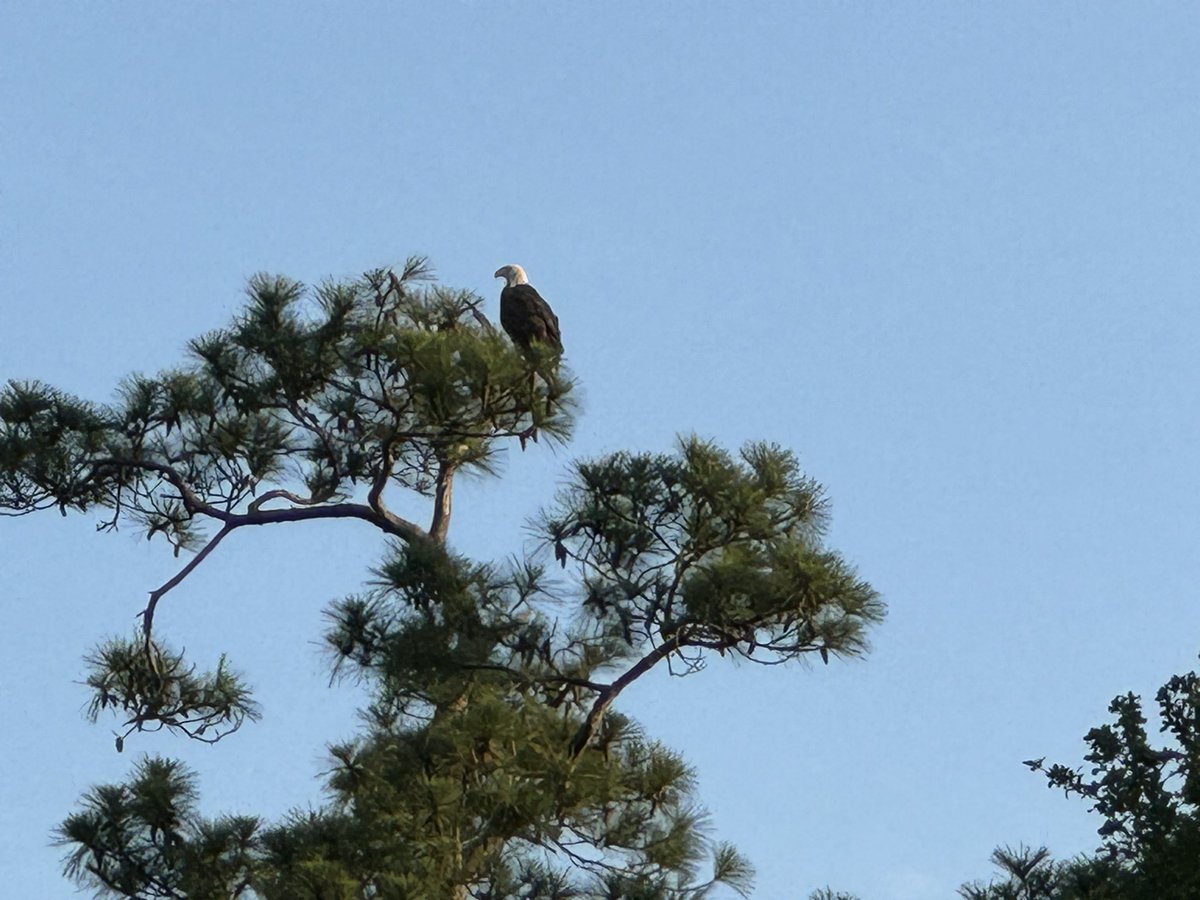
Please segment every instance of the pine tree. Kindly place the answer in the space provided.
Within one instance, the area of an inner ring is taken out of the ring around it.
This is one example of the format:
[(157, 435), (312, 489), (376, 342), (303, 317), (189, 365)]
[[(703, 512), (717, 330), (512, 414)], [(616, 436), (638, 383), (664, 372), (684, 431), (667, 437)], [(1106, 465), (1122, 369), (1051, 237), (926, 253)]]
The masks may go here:
[[(761, 663), (860, 655), (884, 608), (875, 590), (821, 540), (828, 513), (822, 489), (784, 448), (752, 442), (735, 454), (691, 436), (668, 454), (621, 453), (580, 462), (538, 521), (543, 554), (502, 564), (465, 560), (448, 545), (454, 481), (463, 471), (494, 475), (496, 453), (531, 436), (565, 443), (572, 429), (574, 381), (555, 353), (538, 346), (521, 353), (478, 312), (479, 297), (436, 284), (424, 259), (311, 289), (287, 278), (258, 276), (250, 281), (248, 307), (229, 327), (192, 341), (187, 363), (154, 377), (131, 376), (113, 404), (94, 404), (39, 383), (10, 383), (0, 396), (0, 508), (19, 514), (45, 509), (99, 514), (101, 531), (131, 525), (189, 555), (174, 578), (152, 591), (137, 634), (101, 644), (90, 657), (91, 716), (117, 713), (124, 725), (117, 749), (138, 732), (164, 730), (216, 742), (259, 714), (246, 685), (225, 659), (203, 674), (155, 633), (155, 609), (224, 540), (243, 527), (332, 518), (361, 519), (388, 540), (370, 589), (332, 604), (325, 641), (338, 674), (364, 680), (372, 691), (363, 734), (332, 749), (329, 804), (273, 823), (246, 817), (200, 815), (196, 777), (176, 761), (147, 755), (124, 783), (94, 787), (58, 829), (67, 876), (105, 896), (171, 898), (655, 898), (704, 896), (718, 883), (748, 893), (753, 870), (731, 846), (710, 840), (690, 767), (615, 707), (622, 691), (657, 665), (681, 674), (699, 672), (714, 655)], [(398, 490), (427, 498), (428, 524), (401, 518), (386, 502)]]

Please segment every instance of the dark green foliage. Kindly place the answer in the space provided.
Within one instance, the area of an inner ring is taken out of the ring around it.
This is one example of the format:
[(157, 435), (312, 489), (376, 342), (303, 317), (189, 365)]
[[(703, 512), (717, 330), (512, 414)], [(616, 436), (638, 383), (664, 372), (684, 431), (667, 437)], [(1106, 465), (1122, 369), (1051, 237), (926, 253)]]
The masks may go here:
[[(567, 639), (554, 639), (554, 626), (530, 609), (528, 571), (495, 571), (452, 557), (431, 544), (397, 549), (379, 569), (380, 585), (368, 598), (352, 598), (334, 606), (328, 642), (344, 673), (366, 679), (378, 688), (365, 733), (358, 741), (331, 747), (330, 804), (319, 812), (299, 813), (274, 828), (232, 829), (227, 821), (207, 822), (194, 816), (192, 781), (178, 781), (175, 802), (187, 811), (165, 850), (151, 832), (158, 821), (125, 814), (125, 807), (147, 806), (142, 794), (164, 795), (163, 786), (136, 775), (128, 785), (96, 788), (60, 834), (75, 847), (69, 873), (92, 886), (103, 882), (118, 896), (135, 896), (119, 884), (150, 892), (160, 880), (180, 893), (147, 896), (376, 897), (699, 897), (716, 882), (748, 890), (752, 869), (730, 846), (709, 844), (691, 770), (678, 755), (644, 736), (639, 726), (612, 710), (599, 721), (586, 747), (576, 752), (575, 741), (604, 685), (564, 681), (553, 665)], [(121, 883), (86, 864), (95, 859), (129, 861)], [(527, 666), (520, 661), (530, 630), (543, 635)], [(104, 810), (121, 815), (122, 831), (99, 827)], [(707, 858), (711, 874), (697, 882)], [(231, 883), (243, 885), (242, 894), (227, 892)]]
[(1154, 897), (1163, 900), (1179, 900), (1196, 896), (1195, 892), (1174, 892), (1169, 886), (1166, 893), (1146, 889), (1134, 872), (1108, 860), (1083, 856), (1067, 861), (1056, 861), (1045, 847), (1035, 849), (1022, 846), (1015, 849), (1006, 847), (996, 849), (992, 855), (992, 862), (1003, 876), (988, 883), (979, 882), (963, 885), (958, 893), (967, 900), (1149, 900)]
[[(477, 311), (479, 297), (431, 285), (424, 261), (413, 259), (401, 273), (382, 270), (311, 292), (286, 278), (254, 277), (248, 309), (228, 328), (191, 342), (192, 364), (175, 371), (126, 380), (117, 403), (97, 407), (36, 384), (10, 384), (0, 397), (0, 510), (106, 510), (102, 529), (132, 523), (195, 555), (149, 598), (141, 636), (103, 645), (91, 658), (92, 717), (111, 709), (124, 717), (124, 735), (163, 728), (213, 742), (258, 714), (245, 686), (224, 661), (204, 676), (153, 639), (154, 609), (223, 539), (244, 526), (349, 517), (374, 525), (392, 543), (365, 591), (331, 604), (325, 645), (336, 674), (362, 681), (372, 692), (361, 735), (330, 748), (328, 803), (277, 822), (200, 816), (194, 778), (170, 760), (143, 759), (126, 784), (95, 787), (57, 834), (69, 851), (66, 874), (102, 894), (129, 897), (387, 900), (391, 898), (700, 898), (719, 885), (748, 893), (753, 870), (729, 845), (711, 842), (690, 767), (613, 707), (623, 689), (657, 666), (679, 675), (697, 672), (716, 655), (766, 663), (863, 653), (867, 629), (884, 615), (878, 595), (841, 557), (821, 544), (827, 508), (820, 486), (802, 474), (792, 454), (769, 444), (748, 444), (738, 457), (693, 437), (669, 455), (619, 454), (579, 464), (554, 505), (535, 525), (565, 573), (549, 580), (538, 557), (496, 565), (462, 559), (447, 547), (455, 475), (466, 469), (489, 473), (502, 439), (570, 435), (572, 382), (553, 352), (520, 352)], [(383, 496), (396, 488), (430, 498), (428, 526), (390, 512)]]
[(94, 485), (90, 491), (81, 483), (90, 458), (103, 451), (115, 427), (115, 422), (111, 413), (37, 382), (9, 384), (0, 396), (0, 508), (21, 515), (46, 506), (57, 505), (64, 514), (69, 506), (84, 508), (102, 498), (102, 490)]
[(614, 652), (627, 652), (651, 644), (677, 651), (679, 659), (698, 666), (706, 648), (768, 663), (791, 659), (805, 653), (856, 655), (863, 651), (865, 627), (882, 619), (883, 607), (875, 591), (836, 554), (823, 549), (819, 540), (826, 524), (826, 505), (819, 485), (802, 475), (793, 454), (768, 444), (747, 444), (739, 458), (693, 437), (682, 442), (678, 455), (616, 455), (577, 466), (575, 479), (541, 529), (561, 563), (576, 559), (585, 571), (582, 601), (598, 635), (607, 638)]
[(182, 656), (162, 649), (157, 643), (139, 638), (134, 640), (112, 640), (105, 643), (86, 659), (90, 672), (86, 683), (94, 692), (88, 708), (88, 717), (95, 722), (102, 712), (111, 710), (127, 715), (124, 734), (118, 737), (118, 749), (123, 748), (123, 740), (134, 731), (168, 729), (211, 743), (240, 727), (245, 719), (259, 719), (258, 707), (250, 698), (250, 691), (237, 674), (231, 671), (222, 655), (215, 671), (197, 677), (194, 667), (186, 664)]
[(1050, 787), (1087, 800), (1103, 820), (1097, 831), (1103, 842), (1093, 856), (1056, 863), (1045, 849), (997, 850), (992, 859), (1005, 875), (1002, 881), (964, 886), (960, 893), (971, 900), (1078, 900), (1082, 898), (1120, 898), (1124, 900), (1171, 900), (1200, 897), (1200, 739), (1200, 676), (1193, 672), (1174, 677), (1156, 693), (1160, 730), (1171, 735), (1171, 745), (1154, 747), (1147, 733), (1141, 698), (1131, 693), (1115, 698), (1109, 708), (1116, 721), (1090, 730), (1085, 738), (1090, 750), (1084, 757), (1087, 767), (1044, 766), (1042, 759), (1027, 761), (1029, 767), (1046, 775)]
[(212, 823), (197, 820), (195, 778), (177, 762), (150, 756), (137, 764), (133, 775), (125, 785), (104, 785), (92, 789), (84, 800), (83, 809), (67, 818), (57, 831), (58, 843), (72, 848), (64, 865), (68, 876), (97, 888), (101, 894), (144, 898), (225, 898), (245, 895), (259, 823), (251, 817), (225, 817)]

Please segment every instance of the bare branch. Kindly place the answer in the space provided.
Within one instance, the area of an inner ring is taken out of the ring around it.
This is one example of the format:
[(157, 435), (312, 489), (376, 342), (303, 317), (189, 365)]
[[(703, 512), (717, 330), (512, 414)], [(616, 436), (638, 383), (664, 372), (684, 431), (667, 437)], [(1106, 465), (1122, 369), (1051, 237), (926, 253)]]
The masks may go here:
[(305, 498), (284, 489), (274, 489), (267, 492), (249, 504), (248, 511), (252, 513), (259, 511), (262, 505), (274, 499), (286, 499), (298, 505), (305, 506), (311, 506), (320, 502), (310, 497)]
[(390, 512), (380, 504), (380, 509), (374, 509), (364, 504), (341, 503), (305, 508), (291, 508), (276, 510), (259, 510), (253, 513), (239, 514), (227, 514), (220, 517), (226, 522), (235, 526), (256, 525), (338, 518), (356, 518), (369, 522), (385, 532), (409, 541), (428, 540), (429, 534), (415, 524)]
[(238, 526), (226, 524), (177, 574), (155, 591), (151, 591), (149, 602), (141, 614), (143, 621), (143, 630), (149, 651), (153, 619), (157, 604), (164, 595), (178, 585), (195, 569), (201, 564), (204, 560), (228, 534)]
[(635, 664), (599, 694), (572, 741), (571, 754), (573, 758), (579, 757), (586, 748), (599, 726), (607, 710), (625, 688), (663, 659), (667, 657), (683, 645), (681, 634), (677, 633), (671, 639), (657, 647)]
[(392, 434), (383, 443), (381, 456), (380, 469), (375, 478), (368, 494), (367, 503), (373, 509), (382, 512), (384, 508), (382, 501), (382, 494), (393, 471), (393, 450), (394, 442), (398, 439), (398, 435)]
[(487, 331), (493, 334), (497, 333), (497, 329), (484, 313), (478, 309), (477, 304), (473, 303), (468, 303), (467, 305), (476, 321)]
[(199, 513), (224, 521), (230, 514), (202, 501), (188, 485), (180, 474), (169, 465), (148, 460), (110, 458), (96, 461), (93, 465), (93, 471), (108, 468), (130, 468), (156, 472), (160, 474), (178, 491), (186, 509), (192, 515)]
[(361, 504), (345, 503), (276, 510), (253, 509), (241, 514), (221, 509), (201, 500), (176, 470), (166, 464), (145, 460), (121, 459), (103, 459), (94, 464), (94, 469), (113, 468), (135, 468), (159, 473), (177, 490), (189, 514), (207, 516), (233, 527), (336, 518), (356, 518), (369, 522), (384, 531), (408, 541), (425, 540), (430, 536), (417, 525), (388, 511), (377, 498), (377, 508)]
[(548, 685), (553, 684), (574, 686), (597, 692), (602, 692), (609, 689), (612, 685), (593, 681), (583, 678), (557, 673), (541, 673), (530, 675), (500, 664), (473, 663), (462, 663), (461, 667), (466, 670), (479, 671), (492, 671), (502, 673), (511, 677), (513, 681), (525, 685)]
[(440, 462), (438, 471), (433, 516), (429, 531), (431, 537), (439, 544), (444, 544), (450, 523), (452, 508), (452, 502), (453, 480), (456, 468), (454, 463), (444, 460)]

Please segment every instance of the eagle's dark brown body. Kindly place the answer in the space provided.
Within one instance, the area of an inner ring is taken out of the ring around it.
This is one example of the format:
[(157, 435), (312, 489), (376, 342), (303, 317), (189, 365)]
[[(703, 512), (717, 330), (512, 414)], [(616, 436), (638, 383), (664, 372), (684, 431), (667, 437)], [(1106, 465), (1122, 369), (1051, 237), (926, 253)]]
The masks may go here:
[(502, 290), (500, 298), (500, 323), (516, 345), (528, 350), (533, 341), (539, 342), (559, 353), (563, 350), (558, 319), (547, 303), (532, 286), (526, 283), (507, 286)]

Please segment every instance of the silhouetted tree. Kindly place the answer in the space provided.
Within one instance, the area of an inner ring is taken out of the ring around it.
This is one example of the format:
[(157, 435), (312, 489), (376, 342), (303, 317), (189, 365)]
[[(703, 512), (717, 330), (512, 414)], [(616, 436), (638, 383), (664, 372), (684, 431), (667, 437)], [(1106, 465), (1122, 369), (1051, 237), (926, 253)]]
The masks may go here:
[(1131, 693), (1116, 697), (1109, 707), (1115, 722), (1092, 729), (1084, 738), (1090, 750), (1084, 757), (1085, 766), (1045, 765), (1043, 759), (1026, 761), (1027, 766), (1046, 775), (1049, 786), (1086, 800), (1102, 820), (1098, 832), (1103, 842), (1094, 854), (1056, 863), (1046, 849), (997, 850), (993, 858), (1004, 877), (989, 884), (965, 885), (959, 892), (969, 900), (1110, 900), (1183, 900), (1200, 895), (1200, 678), (1195, 672), (1172, 677), (1155, 695), (1161, 731), (1171, 736), (1168, 745), (1152, 746), (1140, 697)]

